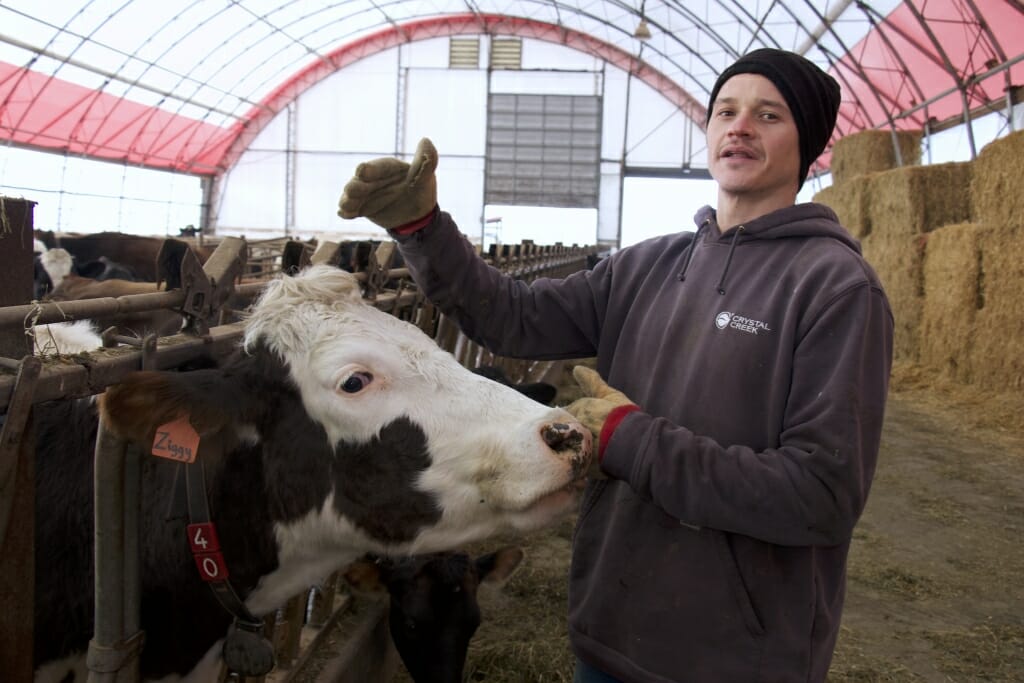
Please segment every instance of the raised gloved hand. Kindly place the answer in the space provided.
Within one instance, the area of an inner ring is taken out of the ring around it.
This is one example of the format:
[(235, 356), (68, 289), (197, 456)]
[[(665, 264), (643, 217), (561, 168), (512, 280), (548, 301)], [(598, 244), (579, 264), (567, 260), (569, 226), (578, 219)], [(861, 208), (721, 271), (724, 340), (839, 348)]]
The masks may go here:
[(388, 157), (376, 159), (359, 164), (354, 175), (345, 186), (339, 204), (339, 216), (348, 219), (363, 216), (382, 227), (391, 229), (406, 225), (429, 215), (437, 203), (436, 178), (434, 174), (438, 161), (437, 151), (429, 138), (422, 138), (419, 143), (411, 163)]
[[(609, 386), (596, 371), (584, 366), (575, 366), (572, 374), (585, 395), (565, 408), (593, 433), (597, 454), (594, 465), (599, 465), (606, 444), (614, 428), (628, 412), (640, 409), (624, 393)], [(599, 466), (591, 469), (595, 475), (599, 473)], [(611, 416), (613, 421), (608, 423)]]

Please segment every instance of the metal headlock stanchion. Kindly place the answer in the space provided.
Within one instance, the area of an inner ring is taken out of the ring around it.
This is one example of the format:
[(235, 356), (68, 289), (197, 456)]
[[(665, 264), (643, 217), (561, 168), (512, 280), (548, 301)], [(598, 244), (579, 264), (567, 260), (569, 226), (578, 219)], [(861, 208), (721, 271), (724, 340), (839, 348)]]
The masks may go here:
[(144, 634), (140, 626), (141, 578), (139, 560), (139, 533), (138, 520), (141, 510), (141, 457), (137, 449), (128, 447), (124, 440), (109, 431), (101, 418), (98, 429), (94, 457), (94, 518), (95, 608), (93, 637), (90, 641), (87, 655), (88, 683), (137, 683), (139, 679), (138, 659), (144, 642)]

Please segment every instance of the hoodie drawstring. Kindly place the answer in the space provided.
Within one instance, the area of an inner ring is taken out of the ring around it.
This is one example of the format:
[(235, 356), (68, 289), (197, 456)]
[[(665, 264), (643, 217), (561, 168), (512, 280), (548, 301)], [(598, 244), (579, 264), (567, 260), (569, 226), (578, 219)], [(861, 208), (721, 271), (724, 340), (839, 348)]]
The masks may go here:
[(677, 277), (678, 281), (685, 281), (685, 276), (698, 241), (705, 227), (710, 223), (706, 219), (698, 228), (690, 244), (687, 249), (685, 258), (682, 269)]
[(726, 291), (724, 288), (724, 284), (733, 256), (734, 251), (741, 233), (746, 229), (741, 224), (737, 229), (731, 242), (726, 262), (723, 269), (720, 280), (717, 287), (717, 290), (720, 295), (724, 295)]

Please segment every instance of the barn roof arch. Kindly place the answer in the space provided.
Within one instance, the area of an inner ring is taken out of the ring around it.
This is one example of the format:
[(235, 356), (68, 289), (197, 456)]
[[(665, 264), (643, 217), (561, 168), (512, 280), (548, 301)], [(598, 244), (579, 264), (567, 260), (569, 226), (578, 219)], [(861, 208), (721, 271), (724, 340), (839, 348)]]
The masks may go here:
[(714, 0), (701, 3), (649, 0), (620, 1), (516, 0), (509, 2), (424, 0), (200, 0), (181, 4), (123, 0), (54, 1), (6, 0), (0, 10), (0, 141), (13, 145), (200, 175), (216, 176), (235, 160), (263, 123), (304, 88), (372, 51), (424, 38), (460, 34), (518, 35), (556, 42), (587, 51), (645, 80), (696, 120), (717, 75), (739, 55), (763, 45), (796, 50), (835, 75), (845, 90), (835, 137), (870, 128), (932, 129), (969, 121), (980, 113), (1005, 110), (1011, 128), (1010, 107), (1019, 100), (1024, 74), (1019, 34), (1024, 25), (1024, 5), (1018, 0)]

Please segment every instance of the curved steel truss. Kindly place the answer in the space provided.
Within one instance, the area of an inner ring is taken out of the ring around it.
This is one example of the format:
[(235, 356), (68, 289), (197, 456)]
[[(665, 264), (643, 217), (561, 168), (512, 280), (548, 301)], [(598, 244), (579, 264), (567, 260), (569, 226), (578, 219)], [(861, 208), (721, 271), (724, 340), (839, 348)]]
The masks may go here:
[(694, 120), (703, 123), (704, 103), (718, 74), (737, 56), (764, 45), (796, 50), (830, 71), (843, 85), (844, 96), (836, 137), (869, 128), (934, 129), (992, 111), (1006, 110), (1018, 100), (1024, 73), (1019, 35), (1024, 26), (1024, 5), (1018, 0), (707, 0), (571, 1), (557, 0), (456, 1), (436, 0), (192, 0), (189, 4), (123, 0), (52, 1), (6, 0), (0, 5), (0, 139), (12, 144), (202, 175), (217, 175), (229, 167), (266, 123), (312, 84), (356, 61), (397, 45), (431, 38), (469, 34), (512, 35), (559, 43), (586, 52), (647, 82)]

